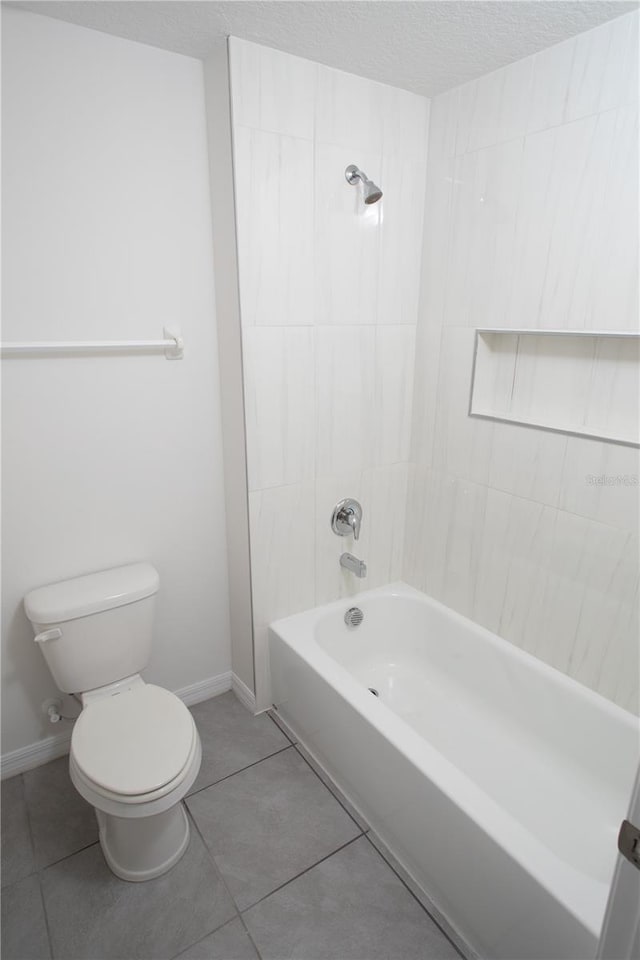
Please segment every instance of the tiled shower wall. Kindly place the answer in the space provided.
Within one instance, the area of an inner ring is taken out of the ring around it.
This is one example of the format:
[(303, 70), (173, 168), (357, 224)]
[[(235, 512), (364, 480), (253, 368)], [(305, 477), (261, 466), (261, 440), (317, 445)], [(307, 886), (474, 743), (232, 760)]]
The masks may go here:
[[(410, 438), (415, 339), (420, 278), (429, 102), (424, 98), (232, 37), (230, 47), (235, 179), (247, 442), (253, 610), (258, 708), (267, 705), (267, 625), (271, 620), (401, 577)], [(329, 520), (335, 503), (347, 495), (361, 500), (364, 510), (363, 532), (357, 544), (332, 534)], [(366, 207), (359, 190), (347, 184), (343, 172), (350, 162), (359, 165), (385, 191), (382, 202)], [(360, 582), (339, 568), (339, 555), (346, 549), (354, 552), (368, 563), (368, 577)]]
[(632, 711), (638, 709), (638, 448), (467, 416), (475, 326), (635, 331), (638, 324), (638, 14), (633, 13), (435, 98), (431, 105), (422, 287), (416, 348), (416, 367), (404, 579)]

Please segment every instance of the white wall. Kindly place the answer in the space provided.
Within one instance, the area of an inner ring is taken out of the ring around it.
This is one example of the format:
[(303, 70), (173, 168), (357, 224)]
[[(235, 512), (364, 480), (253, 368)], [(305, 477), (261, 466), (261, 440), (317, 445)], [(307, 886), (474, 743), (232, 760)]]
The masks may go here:
[[(401, 572), (415, 332), (418, 299), (428, 112), (427, 99), (247, 42), (230, 39), (240, 294), (243, 344), (256, 675), (258, 706), (268, 705), (267, 624), (274, 619), (399, 578)], [(347, 495), (361, 500), (365, 517), (360, 542), (337, 538), (329, 527), (334, 503)], [(349, 162), (361, 166), (385, 191), (381, 202), (365, 208), (359, 191), (347, 184), (343, 173)], [(368, 563), (368, 577), (361, 582), (338, 566), (342, 551), (351, 550)]]
[[(629, 709), (638, 710), (638, 448), (467, 417), (475, 326), (612, 330), (635, 330), (638, 322), (638, 14), (630, 14), (433, 99), (431, 110), (422, 287), (417, 343), (410, 482), (404, 579)], [(613, 478), (610, 484), (589, 482), (589, 476)]]
[(161, 584), (154, 652), (146, 677), (174, 690), (226, 672), (230, 666), (225, 536), (211, 234), (202, 64), (198, 61), (26, 12), (3, 9), (3, 336), (4, 340), (160, 338), (164, 324), (180, 324), (187, 347), (184, 361), (169, 362), (158, 356), (3, 359), (3, 625), (2, 668), (3, 752), (20, 748), (60, 728), (44, 728), (39, 703), (56, 692), (22, 609), (22, 595), (33, 586), (146, 557), (159, 569)]
[(208, 129), (214, 258), (216, 269), (215, 288), (219, 352), (223, 361), (220, 365), (220, 384), (224, 464), (231, 652), (234, 688), (250, 708), (255, 694), (247, 474), (242, 357), (234, 183), (233, 176), (231, 106), (228, 43), (225, 39), (217, 45), (205, 62), (204, 71)]

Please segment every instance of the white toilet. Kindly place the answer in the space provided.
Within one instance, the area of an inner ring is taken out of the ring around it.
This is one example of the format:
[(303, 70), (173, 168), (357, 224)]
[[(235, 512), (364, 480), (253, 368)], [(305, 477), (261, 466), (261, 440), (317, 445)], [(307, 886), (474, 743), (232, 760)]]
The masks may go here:
[(77, 695), (83, 707), (73, 729), (70, 753), (70, 776), (77, 790), (96, 809), (101, 847), (108, 865), (117, 876), (128, 881), (144, 881), (165, 873), (179, 860), (189, 844), (189, 824), (181, 801), (197, 777), (201, 761), (200, 739), (190, 711), (173, 693), (144, 681), (139, 674), (150, 659), (155, 598), (159, 588), (159, 576), (151, 564), (139, 563), (88, 575), (33, 590), (25, 598), (23, 605), (59, 690)]

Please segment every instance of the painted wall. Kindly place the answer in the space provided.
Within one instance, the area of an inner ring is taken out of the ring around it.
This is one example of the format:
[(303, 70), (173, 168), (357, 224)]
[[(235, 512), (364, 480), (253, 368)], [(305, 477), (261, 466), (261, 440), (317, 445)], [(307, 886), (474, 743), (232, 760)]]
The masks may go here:
[[(267, 48), (232, 38), (230, 43), (238, 249), (244, 369), (253, 600), (258, 707), (268, 705), (267, 624), (274, 619), (399, 578), (401, 572), (410, 429), (413, 364), (419, 285), (428, 111), (428, 100)], [(334, 503), (347, 495), (361, 500), (365, 517), (359, 543), (335, 537), (329, 526)], [(359, 191), (345, 183), (344, 169), (354, 162), (383, 188), (384, 200), (366, 208)], [(360, 581), (339, 567), (339, 556), (346, 549), (368, 562), (368, 577)]]
[[(467, 417), (475, 326), (611, 330), (635, 330), (638, 323), (638, 16), (634, 12), (433, 99), (431, 109), (422, 286), (418, 329), (404, 579), (632, 711), (638, 709), (638, 448)], [(570, 378), (574, 371), (570, 362), (563, 373)]]
[(223, 449), (232, 669), (235, 692), (251, 710), (255, 705), (255, 692), (247, 472), (241, 335), (234, 183), (233, 175), (231, 106), (228, 44), (226, 40), (217, 43), (204, 65), (205, 89), (209, 152), (212, 225), (216, 278), (215, 287), (218, 342), (220, 357), (220, 385)]
[(180, 324), (186, 344), (185, 360), (173, 362), (154, 356), (3, 359), (3, 621), (2, 674), (3, 752), (17, 749), (61, 728), (44, 727), (39, 702), (57, 693), (22, 609), (22, 595), (34, 586), (147, 557), (158, 567), (161, 580), (153, 658), (145, 677), (174, 690), (227, 672), (230, 665), (223, 482), (203, 75), (201, 62), (33, 14), (3, 9), (3, 340), (160, 338), (164, 324)]

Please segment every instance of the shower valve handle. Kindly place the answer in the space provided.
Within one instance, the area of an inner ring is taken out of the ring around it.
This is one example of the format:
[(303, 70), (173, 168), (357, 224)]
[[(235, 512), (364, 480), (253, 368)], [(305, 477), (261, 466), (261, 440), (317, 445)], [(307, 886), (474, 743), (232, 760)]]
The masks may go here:
[(331, 525), (333, 532), (337, 535), (342, 537), (352, 535), (356, 541), (358, 540), (361, 526), (363, 512), (360, 503), (356, 500), (349, 497), (338, 502), (333, 511), (331, 519)]

